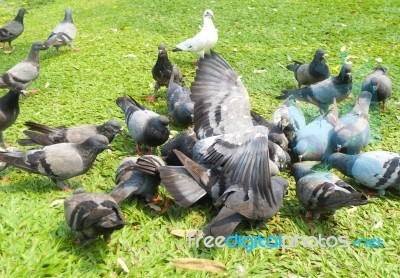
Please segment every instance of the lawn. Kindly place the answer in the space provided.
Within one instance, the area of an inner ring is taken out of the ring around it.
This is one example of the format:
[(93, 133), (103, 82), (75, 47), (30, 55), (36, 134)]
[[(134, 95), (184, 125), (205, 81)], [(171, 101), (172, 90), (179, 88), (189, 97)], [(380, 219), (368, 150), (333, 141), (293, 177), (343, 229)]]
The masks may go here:
[[(54, 26), (62, 20), (66, 6), (71, 6), (78, 34), (73, 45), (81, 50), (75, 53), (63, 47), (58, 55), (53, 49), (40, 53), (41, 67), (40, 77), (28, 88), (39, 89), (41, 93), (22, 99), (21, 113), (15, 124), (4, 132), (5, 140), (13, 145), (23, 136), (24, 122), (29, 120), (55, 126), (101, 123), (109, 119), (124, 121), (123, 115), (115, 103), (116, 98), (127, 92), (158, 113), (167, 114), (165, 87), (161, 91), (154, 105), (143, 100), (153, 92), (152, 68), (156, 60), (158, 44), (163, 43), (170, 49), (199, 30), (204, 10), (211, 7), (215, 16), (214, 22), (219, 31), (219, 40), (215, 49), (240, 75), (250, 95), (252, 108), (268, 118), (279, 104), (274, 98), (280, 91), (297, 85), (292, 73), (285, 68), (291, 59), (309, 61), (317, 48), (322, 48), (328, 53), (327, 62), (335, 75), (346, 58), (353, 66), (353, 96), (338, 106), (344, 111), (352, 106), (363, 77), (379, 64), (385, 65), (393, 82), (394, 92), (385, 114), (375, 110), (370, 114), (373, 125), (373, 141), (365, 150), (386, 150), (400, 153), (400, 118), (398, 112), (400, 107), (399, 33), (400, 2), (396, 0), (386, 1), (274, 1), (203, 1), (69, 0), (44, 0), (0, 1), (0, 25), (13, 18), (21, 6), (28, 8), (29, 13), (25, 17), (25, 31), (14, 43), (16, 50), (8, 55), (0, 53), (0, 73), (26, 57), (32, 41), (45, 40)], [(339, 210), (332, 218), (307, 223), (301, 217), (305, 212), (296, 199), (294, 179), (286, 173), (281, 174), (290, 180), (289, 193), (278, 215), (259, 228), (247, 224), (241, 225), (237, 231), (241, 235), (262, 235), (341, 236), (347, 236), (351, 239), (379, 237), (384, 240), (384, 248), (349, 247), (345, 248), (306, 248), (301, 246), (287, 249), (256, 248), (247, 254), (245, 248), (188, 247), (187, 239), (171, 234), (172, 229), (202, 229), (214, 215), (214, 210), (206, 203), (200, 203), (187, 210), (173, 204), (165, 214), (160, 214), (146, 204), (144, 198), (121, 203), (126, 220), (133, 224), (113, 234), (111, 242), (107, 245), (99, 239), (83, 249), (76, 244), (74, 235), (64, 221), (63, 204), (55, 205), (54, 201), (64, 199), (72, 193), (60, 191), (45, 177), (29, 174), (9, 166), (0, 173), (0, 276), (5, 277), (172, 277), (207, 277), (213, 275), (208, 272), (180, 269), (173, 265), (174, 259), (191, 257), (215, 260), (225, 265), (226, 270), (216, 275), (223, 277), (399, 277), (400, 251), (398, 236), (400, 221), (400, 189), (388, 190), (384, 197), (372, 198), (373, 203), (362, 207)], [(133, 141), (126, 131), (114, 140), (112, 153), (101, 153), (91, 171), (68, 182), (75, 188), (81, 187), (88, 191), (109, 193), (114, 186), (115, 171), (123, 157), (135, 155)], [(193, 81), (195, 56), (189, 53), (170, 53), (170, 60), (178, 65), (186, 76), (187, 84)], [(301, 104), (309, 119), (319, 114), (316, 107)], [(160, 185), (159, 192), (164, 200), (169, 194)], [(173, 135), (184, 128), (172, 123)], [(126, 273), (120, 265), (121, 259), (130, 271)], [(352, 179), (345, 178), (349, 183), (362, 190)]]

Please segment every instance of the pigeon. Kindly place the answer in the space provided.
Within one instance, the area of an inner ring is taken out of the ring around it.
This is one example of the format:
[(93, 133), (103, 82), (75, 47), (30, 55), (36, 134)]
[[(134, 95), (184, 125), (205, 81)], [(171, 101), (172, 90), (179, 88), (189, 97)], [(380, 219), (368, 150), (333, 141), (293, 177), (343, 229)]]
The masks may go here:
[(2, 47), (3, 51), (6, 51), (6, 47), (5, 45), (7, 41), (9, 45), (10, 49), (16, 49), (14, 48), (16, 47), (12, 46), (12, 41), (19, 37), (23, 32), (24, 30), (24, 26), (23, 19), (24, 21), (24, 16), (27, 12), (24, 8), (20, 8), (16, 17), (11, 21), (6, 24), (0, 28), (0, 42), (2, 42)]
[(310, 85), (324, 80), (330, 77), (330, 71), (325, 59), (325, 52), (321, 49), (317, 49), (314, 55), (313, 60), (309, 63), (303, 63), (296, 61), (292, 61), (295, 63), (286, 67), (289, 70), (294, 72), (294, 75), (298, 83), (299, 89), (303, 85)]
[(400, 182), (400, 155), (396, 153), (384, 151), (371, 151), (355, 155), (348, 155), (340, 153), (334, 153), (329, 158), (329, 166), (338, 170), (343, 174), (347, 176), (352, 177), (361, 184), (367, 187), (377, 190), (377, 194), (374, 192), (368, 192), (369, 195), (375, 195), (384, 196), (386, 188), (399, 186)]
[(172, 117), (175, 122), (186, 126), (193, 123), (193, 116), (194, 104), (190, 98), (190, 90), (186, 86), (182, 86), (176, 82), (174, 78), (175, 74), (174, 71), (171, 75), (168, 87), (167, 102), (167, 106), (169, 113)]
[(367, 197), (363, 194), (356, 191), (352, 186), (345, 182), (335, 175), (329, 172), (315, 171), (310, 168), (320, 162), (308, 161), (306, 162), (300, 162), (292, 165), (292, 172), (294, 175), (296, 182), (296, 194), (298, 199), (301, 204), (307, 211), (305, 219), (310, 220), (315, 220), (319, 219), (322, 213), (326, 212), (331, 215), (338, 209), (343, 207), (364, 205), (368, 203)]
[(101, 125), (84, 125), (73, 127), (69, 127), (61, 126), (56, 128), (33, 122), (25, 122), (25, 124), (29, 129), (22, 132), (30, 138), (16, 140), (20, 145), (25, 146), (40, 145), (44, 146), (61, 143), (74, 143), (78, 144), (82, 143), (87, 139), (92, 136), (99, 134), (106, 136), (110, 144), (116, 135), (122, 131), (121, 124), (115, 120), (110, 120)]
[(134, 195), (141, 195), (145, 197), (147, 202), (151, 202), (155, 196), (156, 192), (161, 180), (159, 175), (158, 168), (165, 165), (164, 161), (160, 157), (153, 155), (145, 155), (139, 158), (135, 157), (127, 157), (123, 159), (116, 171), (116, 187), (108, 194), (113, 197), (117, 203), (119, 203)]
[[(20, 90), (24, 90), (28, 86), (38, 77), (39, 73), (39, 50), (45, 50), (46, 48), (42, 43), (37, 41), (32, 44), (30, 52), (28, 57), (24, 60), (17, 64), (7, 71), (0, 76), (0, 88), (14, 88)], [(30, 91), (30, 93), (34, 93), (36, 91)]]
[(339, 118), (338, 115), (338, 111), (336, 102), (333, 103), (333, 112), (332, 117), (327, 118), (332, 120), (330, 122), (334, 127), (334, 131), (332, 135), (332, 146), (341, 152), (349, 154), (359, 154), (362, 148), (368, 145), (370, 138), (370, 126), (368, 113), (372, 95), (369, 91), (361, 92), (352, 111), (345, 115)]
[(163, 145), (161, 147), (161, 155), (163, 159), (168, 165), (173, 166), (182, 166), (182, 164), (173, 151), (175, 149), (179, 150), (187, 156), (191, 158), (193, 152), (193, 148), (195, 144), (198, 140), (196, 135), (192, 128), (188, 130), (184, 131), (179, 134), (171, 139)]
[(15, 122), (20, 112), (19, 105), (19, 100), (20, 96), (23, 92), (19, 90), (12, 88), (9, 92), (0, 98), (0, 141), (4, 148), (8, 148), (9, 146), (4, 140), (3, 136), (3, 132)]
[(72, 42), (76, 35), (77, 31), (76, 27), (74, 24), (72, 17), (72, 8), (67, 8), (65, 12), (64, 20), (55, 27), (49, 36), (46, 42), (44, 43), (47, 49), (53, 46), (55, 47), (57, 52), (59, 51), (59, 47), (66, 45), (68, 45), (71, 49), (75, 51), (80, 50), (73, 47)]
[(290, 157), (288, 153), (281, 147), (272, 141), (270, 139), (268, 143), (269, 156), (271, 161), (274, 162), (280, 171), (283, 171), (287, 166), (290, 162)]
[(191, 52), (195, 54), (199, 57), (204, 58), (205, 53), (213, 49), (216, 44), (218, 40), (218, 32), (213, 23), (212, 18), (214, 18), (214, 15), (211, 9), (206, 9), (203, 15), (203, 26), (200, 32), (196, 34), (193, 38), (188, 39), (183, 42), (179, 44), (172, 50), (173, 52), (182, 51), (186, 51)]
[(325, 116), (319, 116), (307, 125), (302, 129), (298, 131), (297, 135), (293, 143), (293, 152), (298, 155), (299, 161), (321, 161), (326, 162), (332, 152), (332, 148), (331, 146), (333, 131), (333, 127)]
[(26, 151), (10, 152), (0, 152), (0, 160), (23, 170), (31, 173), (49, 176), (58, 188), (64, 190), (69, 190), (69, 188), (64, 186), (63, 181), (70, 178), (84, 174), (91, 168), (96, 159), (97, 155), (106, 149), (110, 149), (108, 139), (102, 135), (96, 135), (89, 138), (81, 144), (69, 143), (62, 143), (43, 147)]
[(183, 81), (183, 76), (178, 66), (171, 63), (168, 58), (168, 54), (165, 45), (162, 44), (158, 46), (158, 57), (156, 63), (152, 69), (152, 75), (155, 81), (156, 81), (153, 94), (149, 98), (145, 99), (150, 102), (154, 102), (155, 97), (160, 87), (164, 86), (168, 87), (172, 73), (175, 73), (174, 78), (176, 78), (176, 81), (181, 82)]
[[(268, 149), (268, 128), (261, 126), (253, 126), (251, 118), (249, 96), (239, 77), (224, 59), (212, 50), (210, 54), (205, 54), (205, 58), (200, 59), (194, 82), (191, 87), (191, 99), (195, 102), (194, 115), (194, 129), (199, 140), (193, 148), (193, 160), (183, 155), (181, 161), (184, 166), (166, 166), (159, 169), (162, 182), (170, 193), (180, 205), (189, 206), (207, 194), (212, 197), (214, 204), (219, 207), (226, 207), (239, 214), (245, 219), (263, 221), (276, 213), (282, 203), (283, 195), (275, 192), (271, 183), (270, 164)], [(213, 235), (224, 235), (229, 234), (234, 230), (228, 229), (219, 229), (214, 234), (213, 229), (210, 230)], [(225, 221), (230, 221), (228, 215)], [(195, 158), (202, 158), (201, 162)]]
[(253, 124), (254, 126), (259, 125), (267, 127), (269, 129), (269, 133), (268, 136), (269, 140), (275, 143), (285, 150), (289, 150), (288, 149), (289, 142), (285, 135), (280, 128), (276, 125), (272, 123), (267, 121), (266, 119), (256, 112), (255, 111), (251, 111), (251, 115)]
[(295, 99), (311, 103), (317, 106), (325, 113), (328, 111), (329, 105), (333, 103), (334, 97), (338, 103), (348, 97), (351, 92), (352, 87), (351, 66), (348, 64), (344, 64), (341, 68), (340, 73), (336, 77), (332, 77), (319, 82), (304, 88), (297, 89), (295, 90), (283, 91), (284, 94), (275, 98), (280, 99), (285, 99), (292, 95)]
[(374, 69), (374, 71), (366, 77), (363, 81), (361, 91), (368, 91), (373, 94), (372, 101), (382, 102), (382, 109), (384, 113), (387, 108), (386, 101), (392, 94), (392, 83), (387, 73), (387, 68), (383, 66), (379, 66)]
[(120, 208), (113, 198), (106, 194), (96, 193), (92, 192), (88, 193), (82, 189), (78, 189), (74, 191), (73, 195), (65, 199), (64, 204), (64, 211), (65, 221), (72, 230), (76, 232), (78, 238), (78, 242), (81, 246), (85, 246), (91, 238), (92, 239), (102, 235), (105, 242), (110, 242), (113, 231), (118, 230), (129, 224), (124, 221), (124, 217)]
[(274, 112), (271, 118), (271, 123), (281, 128), (286, 137), (291, 144), (295, 139), (297, 132), (305, 127), (306, 123), (305, 118), (294, 97), (289, 97), (283, 101), (280, 105)]
[(168, 118), (149, 110), (142, 106), (135, 100), (131, 97), (129, 98), (125, 95), (122, 97), (118, 97), (116, 101), (117, 105), (124, 111), (126, 123), (130, 134), (135, 141), (136, 147), (136, 153), (141, 154), (141, 151), (138, 145), (143, 144), (147, 146), (154, 147), (160, 146), (168, 140), (170, 132), (169, 127), (169, 122)]

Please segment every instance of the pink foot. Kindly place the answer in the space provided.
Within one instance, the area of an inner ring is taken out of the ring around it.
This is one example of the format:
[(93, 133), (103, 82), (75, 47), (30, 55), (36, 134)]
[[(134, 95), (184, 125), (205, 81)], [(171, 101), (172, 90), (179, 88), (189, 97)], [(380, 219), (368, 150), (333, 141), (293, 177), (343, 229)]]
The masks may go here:
[(155, 100), (155, 96), (153, 95), (149, 96), (151, 97), (145, 98), (145, 100), (151, 102), (152, 104)]

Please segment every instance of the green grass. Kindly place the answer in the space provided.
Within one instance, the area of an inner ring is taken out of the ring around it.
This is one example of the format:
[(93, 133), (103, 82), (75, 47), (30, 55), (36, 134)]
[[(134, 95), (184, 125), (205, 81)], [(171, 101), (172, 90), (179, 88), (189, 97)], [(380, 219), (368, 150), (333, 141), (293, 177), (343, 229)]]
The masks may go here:
[[(39, 94), (24, 99), (21, 103), (21, 113), (15, 124), (5, 131), (5, 139), (13, 145), (22, 137), (23, 123), (28, 120), (54, 125), (72, 125), (101, 122), (113, 118), (123, 122), (123, 116), (115, 102), (115, 98), (126, 92), (142, 100), (151, 94), (153, 84), (151, 69), (155, 62), (158, 44), (165, 43), (169, 48), (194, 34), (202, 24), (201, 15), (206, 8), (213, 9), (220, 38), (215, 50), (225, 58), (241, 77), (250, 95), (252, 108), (268, 118), (280, 102), (273, 98), (283, 89), (295, 87), (296, 83), (291, 73), (283, 67), (290, 62), (287, 58), (309, 61), (316, 48), (322, 47), (328, 54), (328, 63), (335, 75), (346, 54), (353, 55), (354, 92), (358, 94), (361, 80), (378, 63), (376, 59), (381, 58), (393, 81), (394, 93), (388, 104), (388, 113), (371, 112), (374, 128), (374, 142), (365, 150), (389, 150), (399, 153), (400, 122), (396, 117), (400, 108), (398, 42), (399, 1), (262, 1), (145, 1), (123, 0), (51, 1), (34, 0), (30, 1), (0, 1), (0, 25), (14, 17), (19, 7), (29, 7), (29, 13), (25, 18), (26, 31), (14, 43), (17, 48), (11, 55), (0, 54), (0, 72), (5, 71), (17, 62), (25, 58), (33, 41), (44, 40), (55, 25), (62, 20), (65, 7), (71, 6), (78, 33), (74, 45), (82, 50), (75, 53), (64, 47), (57, 55), (54, 49), (41, 53), (41, 75), (29, 88), (41, 89)], [(349, 239), (379, 237), (385, 240), (384, 249), (351, 248), (302, 248), (282, 250), (258, 248), (247, 254), (243, 248), (188, 248), (186, 239), (173, 236), (170, 229), (201, 229), (215, 215), (211, 207), (203, 202), (187, 210), (173, 205), (166, 214), (160, 215), (147, 206), (143, 199), (121, 203), (126, 220), (135, 224), (114, 233), (112, 241), (106, 246), (102, 240), (95, 240), (88, 248), (80, 248), (74, 241), (75, 237), (64, 221), (62, 205), (49, 207), (54, 200), (66, 198), (70, 194), (56, 189), (48, 178), (29, 174), (13, 168), (8, 168), (0, 173), (0, 275), (4, 277), (115, 277), (119, 276), (208, 277), (209, 273), (176, 269), (172, 263), (174, 259), (188, 257), (215, 259), (226, 265), (227, 271), (218, 276), (233, 277), (242, 275), (246, 277), (340, 277), (344, 276), (393, 277), (399, 276), (400, 252), (398, 236), (400, 214), (398, 189), (389, 190), (385, 197), (373, 198), (374, 203), (354, 210), (339, 209), (335, 217), (306, 224), (300, 216), (305, 212), (295, 197), (294, 180), (290, 177), (290, 190), (283, 207), (275, 218), (259, 229), (249, 225), (241, 225), (237, 231), (242, 235), (294, 235), (346, 235)], [(70, 184), (76, 188), (83, 187), (88, 191), (109, 192), (114, 186), (114, 172), (122, 158), (133, 155), (133, 142), (126, 132), (113, 141), (114, 152), (100, 154), (92, 170), (85, 175), (71, 179)], [(170, 59), (181, 67), (189, 84), (193, 80), (195, 69), (191, 63), (196, 58), (189, 53), (170, 53)], [(155, 104), (145, 103), (147, 107), (160, 113), (167, 114), (164, 88)], [(317, 109), (306, 104), (302, 105), (309, 118), (317, 114)], [(123, 259), (131, 272), (126, 276), (117, 262), (117, 258)], [(340, 105), (342, 111), (351, 107), (355, 96)], [(253, 73), (254, 69), (266, 69), (264, 74)], [(172, 124), (170, 129), (178, 131), (183, 127)], [(160, 194), (165, 197), (168, 193), (160, 186)], [(378, 229), (373, 228), (381, 220), (384, 225)], [(345, 180), (361, 189), (352, 179)], [(131, 53), (137, 57), (123, 57)], [(339, 51), (345, 45), (345, 53)]]

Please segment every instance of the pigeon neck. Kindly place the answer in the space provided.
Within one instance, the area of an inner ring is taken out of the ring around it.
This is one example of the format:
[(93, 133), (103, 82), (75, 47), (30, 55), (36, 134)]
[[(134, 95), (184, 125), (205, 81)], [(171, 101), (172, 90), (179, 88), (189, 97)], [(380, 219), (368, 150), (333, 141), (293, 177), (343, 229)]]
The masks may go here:
[(6, 104), (9, 107), (13, 107), (18, 106), (19, 100), (19, 92), (12, 90), (11, 89), (8, 93), (1, 98), (1, 102)]
[(19, 12), (15, 18), (14, 21), (21, 22), (19, 23), (23, 24), (24, 17), (24, 13), (23, 12)]
[(207, 28), (214, 27), (214, 25), (212, 19), (209, 17), (204, 17), (203, 24), (203, 28)]
[(39, 62), (39, 50), (37, 49), (32, 48), (29, 54), (28, 59), (30, 61), (32, 61), (38, 64)]
[(72, 15), (71, 12), (67, 11), (65, 14), (65, 16), (63, 22), (66, 23), (73, 23)]

